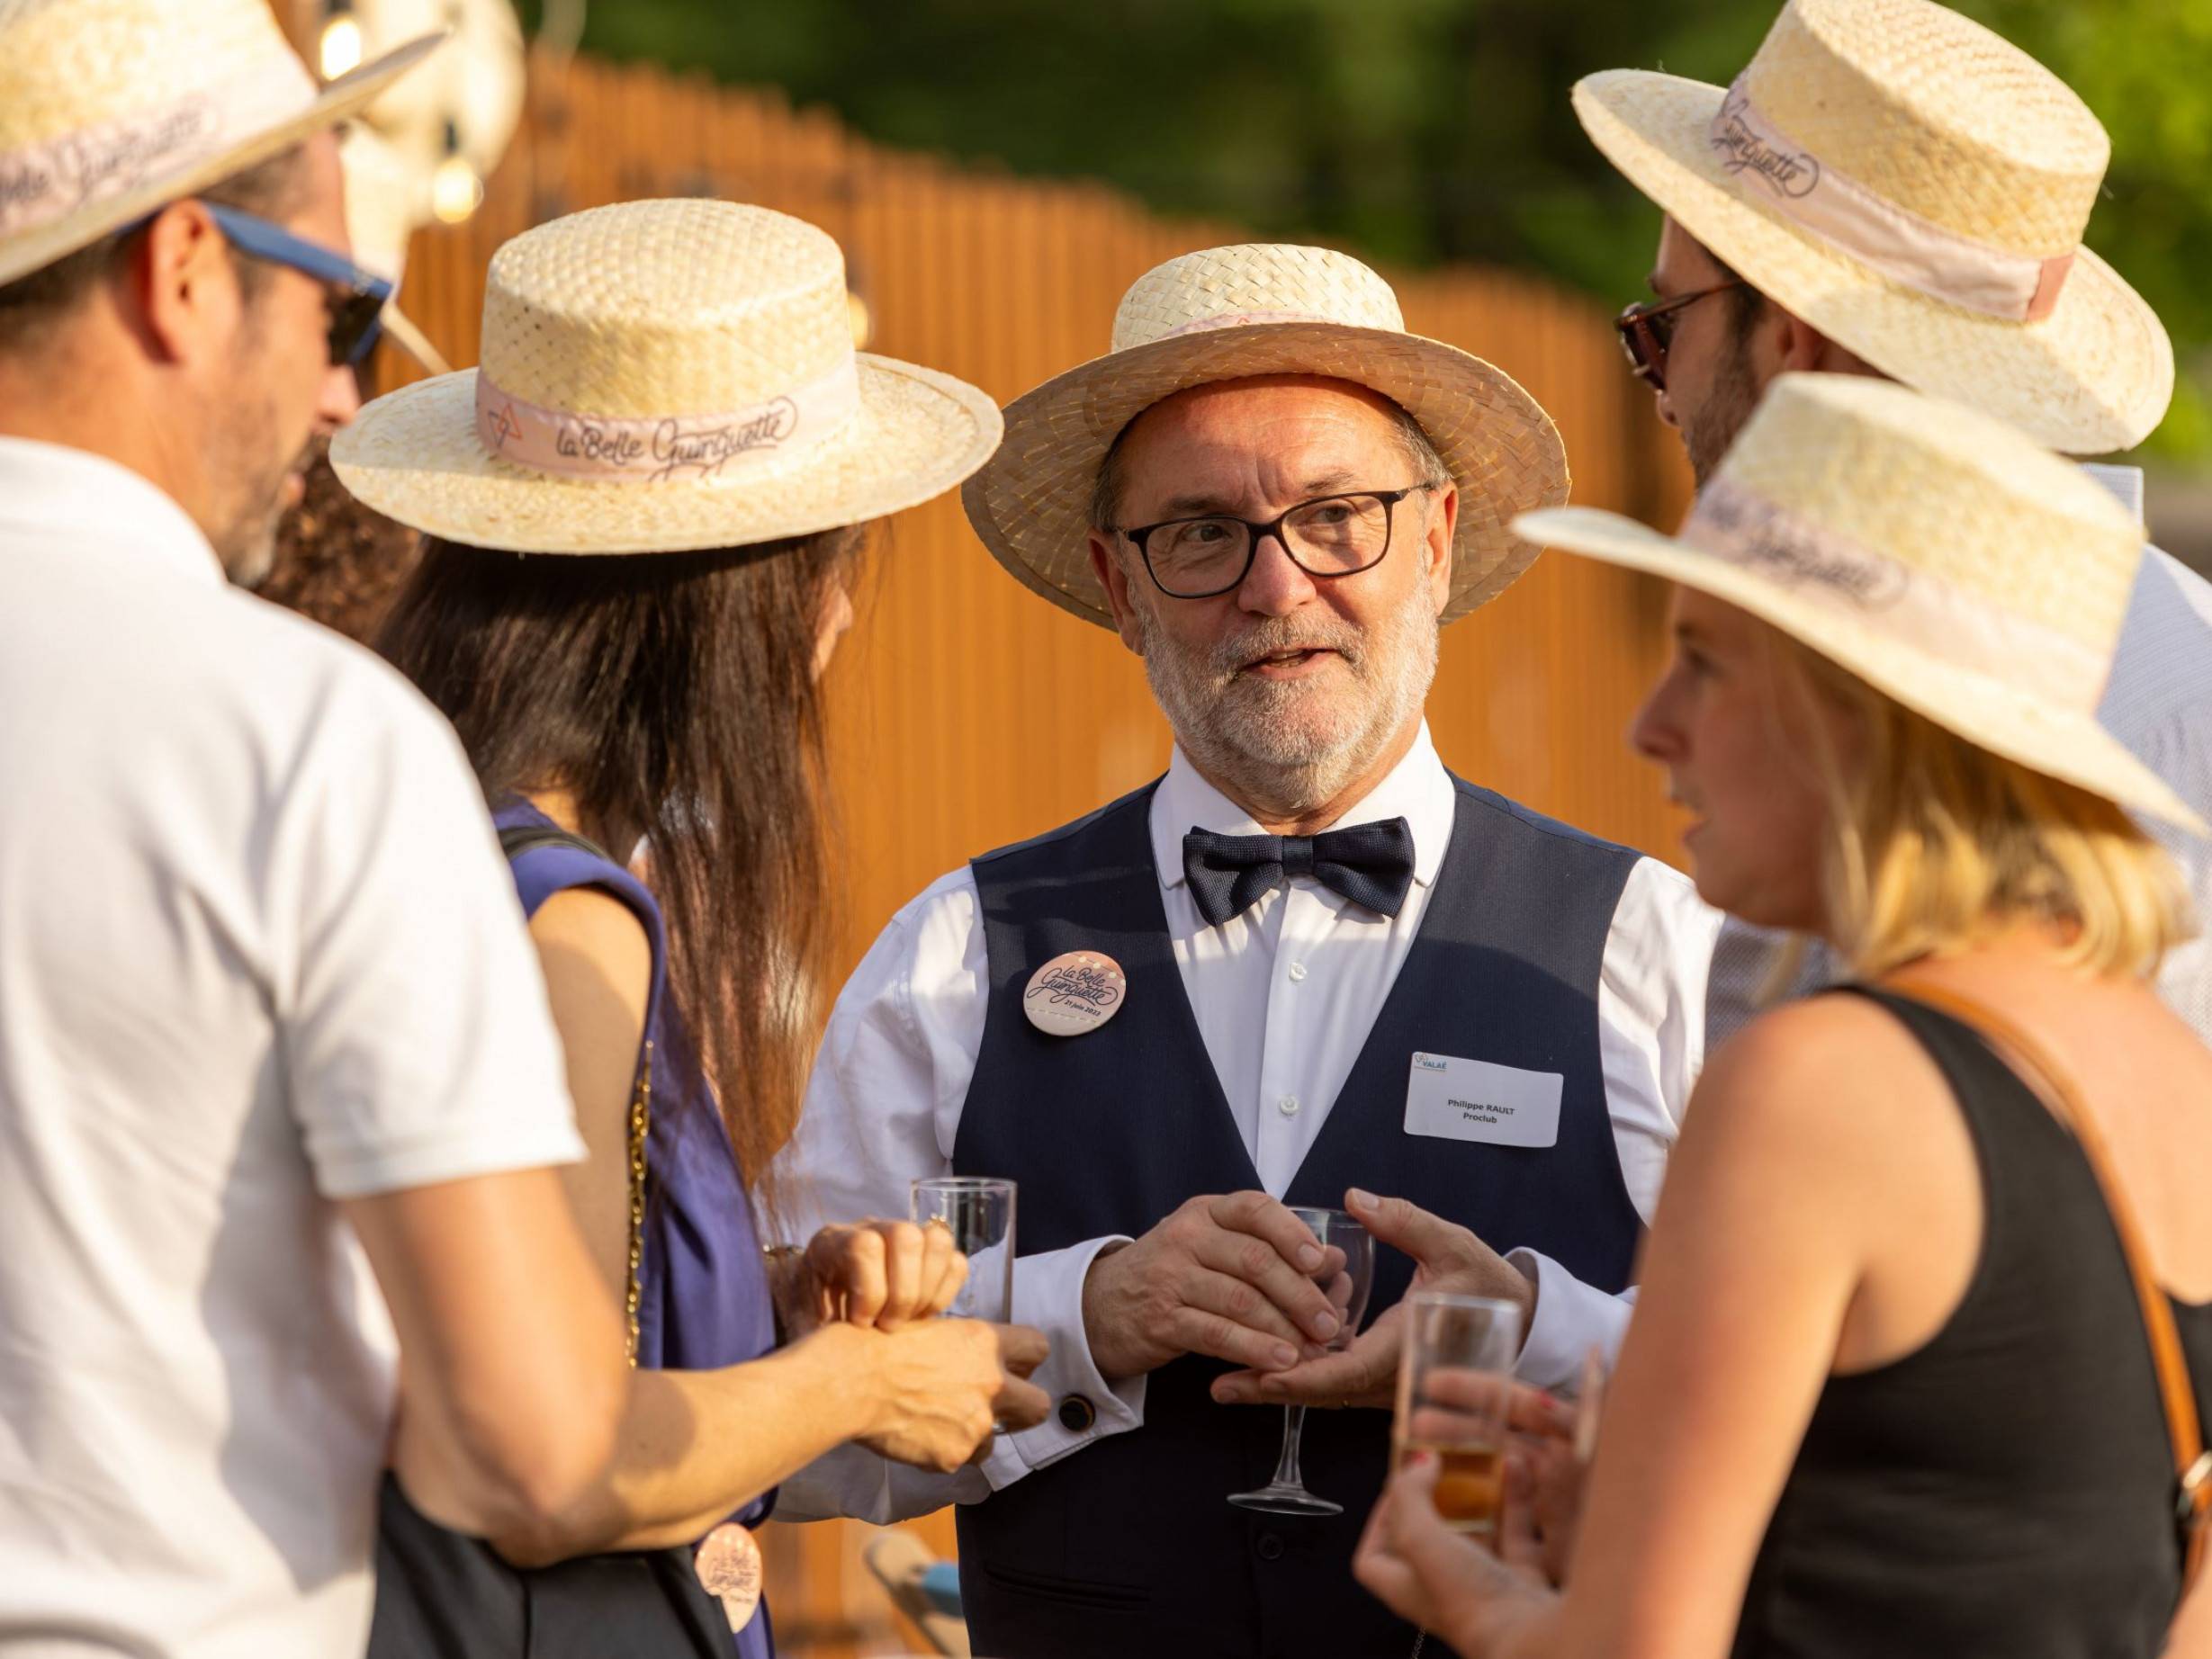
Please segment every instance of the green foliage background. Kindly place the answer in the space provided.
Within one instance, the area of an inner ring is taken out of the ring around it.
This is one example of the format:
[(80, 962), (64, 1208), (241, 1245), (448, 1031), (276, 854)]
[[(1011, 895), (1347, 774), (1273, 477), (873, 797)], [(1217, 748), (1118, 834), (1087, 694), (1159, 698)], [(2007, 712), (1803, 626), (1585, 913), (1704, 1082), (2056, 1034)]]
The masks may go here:
[[(728, 82), (778, 85), (799, 103), (826, 103), (865, 134), (895, 145), (1001, 160), (1020, 173), (1105, 177), (1164, 210), (1232, 218), (1272, 236), (1318, 235), (1397, 262), (1482, 261), (1537, 269), (1613, 303), (1641, 293), (1658, 216), (1604, 164), (1574, 121), (1566, 93), (1577, 76), (1606, 67), (1648, 67), (1724, 84), (1757, 49), (1778, 0), (596, 0), (588, 13), (587, 50), (704, 69)], [(2165, 318), (2181, 359), (2181, 390), (2152, 445), (2172, 462), (2212, 467), (2212, 0), (1953, 0), (2055, 69), (2081, 93), (2111, 131), (2115, 159), (2088, 238)]]

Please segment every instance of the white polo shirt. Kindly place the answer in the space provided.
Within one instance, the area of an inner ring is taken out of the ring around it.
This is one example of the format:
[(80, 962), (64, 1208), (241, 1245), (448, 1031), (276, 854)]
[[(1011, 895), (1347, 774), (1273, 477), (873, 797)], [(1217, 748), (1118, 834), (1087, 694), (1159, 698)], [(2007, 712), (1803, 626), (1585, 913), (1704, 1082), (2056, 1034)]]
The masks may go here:
[(395, 673), (340, 638), (232, 588), (194, 525), (143, 478), (81, 452), (0, 438), (0, 1653), (340, 1656), (365, 1647), (378, 1482), (391, 1421), (394, 1350), (388, 1319), (354, 1237), (329, 1200), (580, 1157), (542, 982), (482, 803), (451, 731)]

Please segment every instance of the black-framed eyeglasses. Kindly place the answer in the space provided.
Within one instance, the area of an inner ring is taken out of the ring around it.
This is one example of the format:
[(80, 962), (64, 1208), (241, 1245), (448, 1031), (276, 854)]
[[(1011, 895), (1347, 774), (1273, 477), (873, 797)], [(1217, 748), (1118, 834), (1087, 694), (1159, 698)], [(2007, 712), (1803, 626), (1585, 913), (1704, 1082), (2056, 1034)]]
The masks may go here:
[(1389, 552), (1395, 506), (1407, 497), (1438, 486), (1424, 483), (1393, 490), (1344, 493), (1301, 501), (1271, 521), (1250, 521), (1225, 514), (1180, 518), (1117, 531), (1135, 543), (1156, 587), (1173, 598), (1204, 598), (1232, 591), (1245, 580), (1262, 539), (1273, 534), (1290, 559), (1310, 577), (1334, 578), (1357, 574), (1378, 564)]
[(1744, 279), (1738, 278), (1674, 298), (1630, 305), (1614, 321), (1634, 374), (1657, 391), (1664, 391), (1666, 359), (1680, 313), (1689, 306), (1713, 295), (1748, 285)]

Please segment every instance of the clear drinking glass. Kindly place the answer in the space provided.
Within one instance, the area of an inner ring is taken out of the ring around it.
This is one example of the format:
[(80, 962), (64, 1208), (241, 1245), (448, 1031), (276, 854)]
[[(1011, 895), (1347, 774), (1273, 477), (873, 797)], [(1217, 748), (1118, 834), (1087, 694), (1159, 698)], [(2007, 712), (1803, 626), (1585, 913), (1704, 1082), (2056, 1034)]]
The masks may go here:
[[(1370, 1234), (1348, 1214), (1340, 1210), (1291, 1207), (1329, 1255), (1314, 1280), (1335, 1306), (1339, 1323), (1335, 1337), (1325, 1346), (1332, 1351), (1350, 1342), (1364, 1314), (1373, 1281), (1373, 1244)], [(1283, 1514), (1329, 1515), (1343, 1512), (1343, 1504), (1312, 1494), (1304, 1484), (1299, 1467), (1299, 1453), (1306, 1407), (1287, 1405), (1282, 1444), (1275, 1475), (1264, 1488), (1229, 1495), (1227, 1502), (1247, 1509)]]
[(1415, 1291), (1406, 1298), (1407, 1322), (1393, 1429), (1393, 1468), (1416, 1450), (1436, 1456), (1442, 1467), (1434, 1496), (1435, 1509), (1449, 1529), (1488, 1543), (1495, 1541), (1501, 1504), (1512, 1371), (1520, 1350), (1521, 1310), (1512, 1302), (1431, 1291)]
[(1009, 1179), (962, 1177), (939, 1177), (913, 1180), (911, 1190), (911, 1217), (919, 1226), (940, 1223), (950, 1232), (955, 1246), (969, 1259), (968, 1278), (948, 1311), (952, 1315), (1000, 1323), (1010, 1323), (1015, 1237), (1016, 1183)]

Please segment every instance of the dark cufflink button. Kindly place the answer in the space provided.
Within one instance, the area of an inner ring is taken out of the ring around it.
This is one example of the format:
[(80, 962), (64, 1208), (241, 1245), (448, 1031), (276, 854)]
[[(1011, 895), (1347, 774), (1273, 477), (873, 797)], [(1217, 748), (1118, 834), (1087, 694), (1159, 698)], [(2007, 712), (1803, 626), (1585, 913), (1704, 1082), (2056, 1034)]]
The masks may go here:
[(1082, 1432), (1090, 1429), (1095, 1421), (1097, 1412), (1092, 1402), (1078, 1394), (1063, 1397), (1057, 1407), (1057, 1415), (1060, 1426), (1072, 1432)]
[(1281, 1537), (1272, 1532), (1263, 1532), (1256, 1538), (1254, 1548), (1261, 1559), (1271, 1562), (1278, 1560), (1284, 1555), (1284, 1546)]

